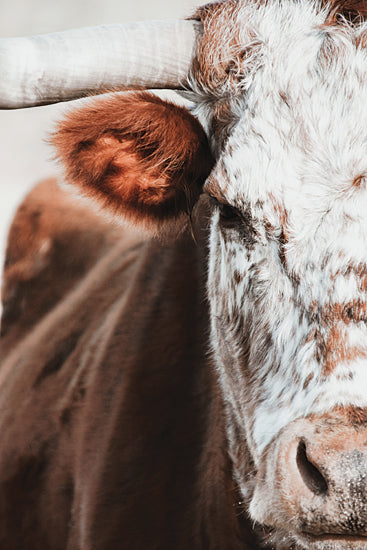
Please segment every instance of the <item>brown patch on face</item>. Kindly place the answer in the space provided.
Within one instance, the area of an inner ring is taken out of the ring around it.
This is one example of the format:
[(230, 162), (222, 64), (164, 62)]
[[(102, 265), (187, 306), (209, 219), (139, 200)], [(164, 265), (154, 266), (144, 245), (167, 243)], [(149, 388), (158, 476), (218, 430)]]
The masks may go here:
[(351, 323), (358, 323), (367, 319), (367, 304), (358, 300), (354, 300), (350, 302), (333, 304), (319, 309), (317, 302), (313, 302), (309, 310), (310, 318), (315, 325), (310, 331), (306, 339), (306, 343), (313, 341), (315, 342), (315, 356), (317, 361), (323, 364), (322, 375), (327, 376), (331, 374), (339, 363), (347, 363), (361, 357), (366, 356), (366, 351), (363, 347), (356, 345), (349, 345), (347, 342), (347, 326)]
[(323, 69), (329, 69), (332, 62), (338, 57), (342, 54), (341, 48), (345, 47), (340, 41), (336, 41), (334, 35), (328, 32), (329, 24), (324, 24), (320, 26), (324, 33), (324, 39), (321, 46), (317, 57), (318, 65)]
[[(355, 264), (349, 263), (343, 268), (338, 270), (331, 277), (333, 281), (339, 276), (345, 276), (347, 277), (353, 275), (355, 276), (359, 290), (365, 294), (367, 291), (367, 265), (364, 263)], [(339, 259), (344, 260), (346, 256), (339, 254)]]
[(279, 202), (274, 195), (270, 191), (269, 196), (270, 200), (273, 206), (274, 210), (277, 214), (279, 218), (279, 220), (282, 226), (284, 235), (286, 240), (288, 240), (287, 233), (288, 213), (285, 207), (280, 203)]
[[(198, 42), (196, 55), (191, 68), (192, 78), (207, 97), (211, 103), (211, 134), (215, 139), (216, 143), (222, 146), (237, 119), (232, 109), (231, 98), (243, 93), (243, 87), (238, 85), (244, 82), (244, 78), (257, 69), (262, 49), (262, 43), (254, 32), (250, 28), (244, 29), (244, 22), (239, 19), (240, 3), (235, 0), (229, 0), (222, 2), (208, 4), (198, 9), (192, 18), (202, 22), (204, 32)], [(244, 30), (247, 31), (247, 35), (244, 40)]]
[(291, 102), (290, 98), (288, 96), (285, 92), (281, 90), (279, 93), (279, 95), (282, 100), (287, 106), (289, 108), (290, 108)]
[(367, 407), (356, 407), (351, 405), (346, 407), (340, 406), (334, 408), (330, 414), (334, 415), (335, 413), (339, 417), (345, 418), (346, 422), (353, 425), (357, 427), (363, 425), (367, 423)]
[(367, 292), (367, 274), (366, 272), (360, 277), (360, 281), (359, 282), (361, 291), (366, 292)]
[(363, 175), (359, 175), (355, 177), (353, 181), (353, 186), (358, 188), (365, 184), (365, 176)]
[(285, 270), (287, 270), (287, 265), (286, 250), (287, 238), (285, 233), (283, 229), (279, 238), (279, 258), (282, 265)]
[(367, 46), (367, 33), (365, 32), (361, 34), (356, 38), (356, 47), (359, 48), (363, 49), (364, 48)]
[[(287, 257), (286, 250), (286, 246), (289, 240), (288, 231), (288, 213), (284, 205), (280, 204), (279, 202), (271, 192), (269, 196), (274, 209), (278, 216), (281, 226), (281, 230), (280, 234), (277, 238), (278, 242), (278, 249), (279, 259), (285, 271), (288, 271)], [(265, 229), (269, 234), (274, 233), (275, 228), (273, 226), (268, 220), (265, 220)], [(288, 274), (294, 282), (297, 282), (293, 275)]]
[(314, 374), (312, 373), (310, 373), (306, 379), (303, 385), (303, 390), (307, 389), (309, 385), (313, 379), (314, 378)]
[(240, 284), (243, 279), (243, 276), (239, 271), (235, 270), (234, 273), (234, 280), (237, 285)]
[(228, 186), (229, 177), (224, 167), (216, 167), (216, 177), (210, 176), (206, 182), (204, 187), (204, 191), (212, 198), (217, 201), (225, 203), (226, 202), (226, 198), (225, 194)]
[(343, 23), (343, 19), (353, 23), (356, 23), (367, 18), (367, 4), (365, 0), (323, 0), (321, 6), (329, 9), (326, 21), (326, 25), (333, 25)]
[(307, 419), (314, 423), (317, 427), (315, 433), (320, 435), (323, 431), (332, 432), (339, 432), (351, 427), (356, 430), (365, 430), (367, 422), (367, 407), (360, 407), (352, 405), (345, 406), (339, 405), (334, 407), (330, 410), (322, 414), (311, 414), (307, 416)]
[(358, 357), (366, 355), (366, 351), (359, 346), (351, 346), (346, 343), (346, 336), (344, 328), (341, 322), (339, 322), (331, 327), (330, 331), (326, 340), (324, 348), (325, 350), (325, 361), (323, 367), (322, 374), (325, 376), (331, 375), (339, 363), (349, 362), (354, 360)]
[(242, 68), (250, 58), (252, 64), (254, 60), (254, 54), (261, 45), (255, 34), (249, 29), (247, 45), (241, 40), (239, 29), (243, 32), (243, 21), (238, 20), (239, 4), (236, 0), (226, 0), (228, 1), (208, 4), (198, 9), (192, 18), (202, 22), (203, 28), (202, 37), (198, 45), (197, 54), (193, 69), (195, 79), (205, 88), (213, 92), (223, 90), (223, 85), (228, 91), (237, 87), (232, 85), (236, 83), (243, 77)]
[(223, 99), (225, 100), (220, 100), (213, 105), (212, 113), (211, 130), (210, 134), (215, 137), (215, 142), (217, 143), (221, 142), (223, 144), (226, 140), (229, 135), (234, 124), (237, 119), (236, 118), (233, 113), (230, 105), (227, 99)]

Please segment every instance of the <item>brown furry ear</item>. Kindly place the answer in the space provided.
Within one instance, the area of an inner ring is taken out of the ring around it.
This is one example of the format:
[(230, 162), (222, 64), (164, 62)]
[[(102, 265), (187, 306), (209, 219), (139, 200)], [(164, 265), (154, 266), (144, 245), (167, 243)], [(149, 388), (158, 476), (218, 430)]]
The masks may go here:
[(179, 214), (190, 211), (201, 191), (202, 186), (212, 166), (212, 159), (205, 133), (196, 119), (185, 109), (164, 101), (154, 95), (145, 92), (125, 95), (115, 94), (106, 98), (95, 100), (90, 104), (70, 113), (66, 119), (60, 123), (58, 130), (51, 139), (64, 166), (67, 180), (80, 188), (84, 194), (96, 200), (115, 214), (126, 216), (134, 221), (151, 227), (167, 220), (177, 218)]

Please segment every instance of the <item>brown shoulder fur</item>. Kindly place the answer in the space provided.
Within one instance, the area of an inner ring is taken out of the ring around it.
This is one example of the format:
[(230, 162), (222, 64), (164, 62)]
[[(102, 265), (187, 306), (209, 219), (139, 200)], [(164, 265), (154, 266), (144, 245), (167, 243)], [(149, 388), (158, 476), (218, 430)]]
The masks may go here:
[(6, 350), (15, 342), (28, 333), (33, 326), (56, 305), (111, 247), (121, 240), (128, 240), (129, 230), (120, 226), (116, 227), (92, 210), (84, 201), (78, 200), (64, 188), (60, 188), (55, 179), (49, 179), (40, 183), (30, 191), (18, 208), (9, 231), (1, 292), (3, 309), (1, 323), (0, 352), (3, 356)]

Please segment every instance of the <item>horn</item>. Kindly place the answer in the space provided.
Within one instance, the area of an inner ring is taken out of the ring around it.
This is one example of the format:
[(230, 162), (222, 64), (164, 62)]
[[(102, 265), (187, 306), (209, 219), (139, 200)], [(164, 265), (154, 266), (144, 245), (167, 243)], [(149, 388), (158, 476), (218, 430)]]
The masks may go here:
[(48, 104), (75, 99), (108, 91), (139, 88), (162, 89), (181, 89), (185, 86), (196, 45), (197, 37), (201, 32), (201, 23), (194, 21), (154, 21), (93, 27), (29, 37), (0, 39), (0, 109), (13, 109)]

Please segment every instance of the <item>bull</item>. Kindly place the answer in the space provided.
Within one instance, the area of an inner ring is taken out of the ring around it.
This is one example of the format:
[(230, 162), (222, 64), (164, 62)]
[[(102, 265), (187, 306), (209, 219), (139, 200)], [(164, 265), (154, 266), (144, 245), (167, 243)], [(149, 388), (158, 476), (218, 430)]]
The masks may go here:
[[(103, 226), (108, 244), (57, 299), (4, 349), (0, 374), (0, 548), (104, 550), (124, 549), (235, 550), (270, 548), (304, 550), (361, 550), (367, 548), (367, 109), (367, 6), (362, 1), (227, 0), (201, 7), (190, 21), (94, 29), (0, 42), (2, 70), (1, 106), (15, 108), (60, 101), (113, 89), (169, 87), (183, 90), (193, 103), (191, 112), (142, 90), (86, 101), (62, 120), (52, 139), (69, 185), (87, 199), (63, 253), (83, 251), (74, 234)], [(16, 293), (7, 310), (7, 336), (18, 329)], [(30, 312), (37, 302), (36, 275), (22, 295)], [(53, 268), (58, 258), (46, 257), (52, 273), (47, 290), (50, 295), (61, 274)], [(47, 251), (67, 213), (46, 232)], [(145, 231), (144, 238), (130, 229), (115, 228), (123, 219)], [(29, 72), (22, 59), (25, 51), (30, 51)], [(8, 258), (15, 246), (9, 241)]]

